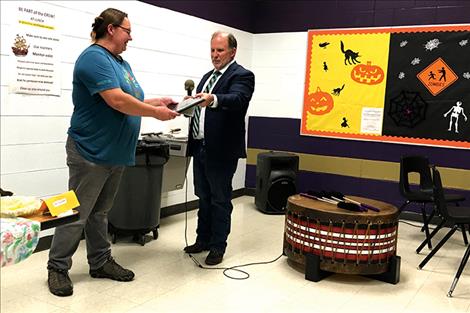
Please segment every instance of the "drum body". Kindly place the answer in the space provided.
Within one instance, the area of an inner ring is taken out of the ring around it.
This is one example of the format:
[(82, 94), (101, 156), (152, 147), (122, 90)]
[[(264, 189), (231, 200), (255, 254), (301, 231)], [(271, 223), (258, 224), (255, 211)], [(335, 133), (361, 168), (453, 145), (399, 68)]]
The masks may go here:
[(285, 221), (284, 244), (283, 249), (291, 264), (305, 270), (305, 254), (310, 253), (320, 257), (320, 269), (325, 271), (348, 274), (380, 274), (388, 271), (390, 258), (396, 255), (396, 250), (398, 230), (398, 209), (394, 206), (380, 201), (359, 197), (349, 196), (355, 200), (379, 208), (380, 212), (371, 211), (363, 212), (354, 212), (339, 208), (335, 205), (303, 197), (295, 194), (288, 199)]

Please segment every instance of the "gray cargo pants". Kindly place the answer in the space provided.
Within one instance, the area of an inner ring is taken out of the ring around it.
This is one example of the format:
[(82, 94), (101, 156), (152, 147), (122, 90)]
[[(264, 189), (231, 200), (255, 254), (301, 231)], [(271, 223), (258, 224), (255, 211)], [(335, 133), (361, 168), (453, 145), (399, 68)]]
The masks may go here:
[(56, 228), (49, 254), (48, 268), (68, 270), (72, 265), (72, 257), (78, 247), (84, 229), (87, 251), (88, 263), (91, 269), (97, 269), (105, 263), (111, 254), (110, 243), (107, 234), (108, 223), (107, 214), (112, 207), (120, 182), (124, 166), (105, 166), (96, 164), (83, 158), (76, 149), (74, 140), (68, 136), (66, 145), (67, 161), (69, 169), (69, 190), (74, 190), (80, 204), (78, 208), (80, 215), (79, 221)]

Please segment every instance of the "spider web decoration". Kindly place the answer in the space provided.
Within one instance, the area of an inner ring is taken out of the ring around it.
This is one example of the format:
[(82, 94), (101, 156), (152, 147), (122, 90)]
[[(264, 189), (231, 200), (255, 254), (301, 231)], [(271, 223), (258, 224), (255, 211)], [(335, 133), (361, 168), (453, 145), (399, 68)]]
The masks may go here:
[(388, 114), (390, 116), (397, 126), (401, 126), (411, 128), (413, 128), (421, 122), (425, 120), (426, 116), (427, 107), (428, 105), (418, 92), (414, 92), (402, 91), (399, 95), (391, 99), (390, 102)]

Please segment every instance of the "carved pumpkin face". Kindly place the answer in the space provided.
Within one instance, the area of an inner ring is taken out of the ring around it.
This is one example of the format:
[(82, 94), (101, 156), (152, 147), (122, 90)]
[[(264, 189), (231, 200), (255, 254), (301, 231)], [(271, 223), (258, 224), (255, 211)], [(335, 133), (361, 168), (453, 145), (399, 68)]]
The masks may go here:
[(308, 105), (310, 106), (310, 110), (309, 110), (312, 114), (319, 115), (323, 115), (328, 113), (332, 110), (334, 106), (334, 102), (332, 97), (329, 93), (321, 91), (320, 87), (317, 87), (317, 92), (313, 93), (308, 96)]
[(384, 71), (380, 67), (375, 65), (371, 65), (371, 61), (367, 61), (367, 65), (361, 64), (357, 65), (352, 69), (351, 74), (351, 78), (355, 81), (359, 83), (365, 84), (372, 85), (378, 84), (382, 82), (384, 78)]

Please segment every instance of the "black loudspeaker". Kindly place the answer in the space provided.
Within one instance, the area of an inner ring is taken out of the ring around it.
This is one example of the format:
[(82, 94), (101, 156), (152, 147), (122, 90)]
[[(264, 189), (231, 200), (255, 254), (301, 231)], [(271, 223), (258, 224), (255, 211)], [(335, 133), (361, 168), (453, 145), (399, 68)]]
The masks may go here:
[(293, 154), (281, 152), (271, 152), (261, 153), (257, 155), (256, 180), (256, 186), (255, 203), (257, 208), (262, 212), (268, 214), (284, 214), (288, 197), (296, 193), (296, 178), (298, 171), (299, 157)]

